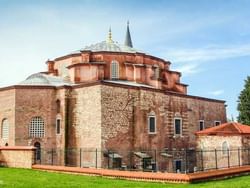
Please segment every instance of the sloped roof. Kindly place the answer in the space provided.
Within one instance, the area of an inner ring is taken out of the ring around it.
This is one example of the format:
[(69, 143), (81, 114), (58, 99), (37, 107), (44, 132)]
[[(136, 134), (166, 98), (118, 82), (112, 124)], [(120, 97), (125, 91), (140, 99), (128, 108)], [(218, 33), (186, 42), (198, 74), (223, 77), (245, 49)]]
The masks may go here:
[(72, 84), (68, 82), (63, 79), (63, 78), (56, 76), (49, 75), (40, 73), (35, 73), (37, 74), (33, 74), (30, 76), (25, 80), (18, 84), (19, 85), (37, 86), (57, 86), (70, 85)]
[(249, 126), (234, 122), (228, 122), (230, 123), (225, 123), (218, 126), (205, 129), (201, 131), (196, 132), (196, 135), (215, 135), (235, 135), (250, 134), (250, 126)]

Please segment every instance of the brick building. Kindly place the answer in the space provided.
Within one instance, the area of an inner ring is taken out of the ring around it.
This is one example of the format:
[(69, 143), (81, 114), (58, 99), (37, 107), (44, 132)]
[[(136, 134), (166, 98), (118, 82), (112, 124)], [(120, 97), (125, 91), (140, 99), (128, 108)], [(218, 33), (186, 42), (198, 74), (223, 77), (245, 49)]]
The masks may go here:
[[(241, 166), (250, 164), (250, 126), (239, 124), (241, 123), (229, 122), (230, 123), (225, 123), (218, 126), (209, 128), (196, 133), (197, 137), (197, 150), (203, 151), (202, 156), (202, 160), (199, 160), (198, 167), (201, 168), (201, 167), (205, 170), (215, 168), (227, 168), (231, 166)], [(199, 151), (198, 154), (198, 158), (201, 156)]]
[[(106, 41), (88, 46), (78, 51), (47, 61), (48, 68), (46, 72), (37, 73), (30, 76), (24, 81), (16, 85), (0, 89), (0, 110), (1, 132), (0, 145), (19, 146), (33, 145), (43, 148), (55, 148), (63, 150), (67, 148), (83, 148), (118, 151), (152, 150), (163, 151), (167, 149), (184, 148), (190, 148), (195, 147), (195, 132), (210, 126), (226, 122), (225, 101), (187, 95), (187, 85), (180, 82), (181, 73), (170, 70), (170, 62), (137, 50), (133, 47), (128, 25), (124, 44), (124, 46), (112, 40), (112, 35), (110, 30)], [(65, 163), (65, 160), (77, 160), (72, 153), (71, 155), (60, 157), (60, 163)], [(98, 166), (102, 166), (104, 160), (103, 155), (98, 155)], [(121, 159), (126, 157), (122, 152), (112, 153)], [(139, 158), (150, 155), (142, 152), (134, 153)], [(175, 159), (171, 158), (169, 164), (173, 168)], [(91, 166), (91, 156), (85, 156)], [(160, 163), (156, 166), (169, 166)], [(157, 153), (157, 157), (163, 156)]]

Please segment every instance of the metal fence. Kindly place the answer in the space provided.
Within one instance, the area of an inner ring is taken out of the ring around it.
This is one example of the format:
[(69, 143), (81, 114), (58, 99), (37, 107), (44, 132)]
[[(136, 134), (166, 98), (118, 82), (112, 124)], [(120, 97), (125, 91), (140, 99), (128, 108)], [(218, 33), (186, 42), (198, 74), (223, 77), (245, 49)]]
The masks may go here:
[(42, 148), (35, 151), (35, 162), (36, 164), (68, 166), (87, 168), (99, 168), (138, 171), (148, 171), (155, 172), (159, 171), (163, 172), (186, 173), (190, 173), (215, 169), (229, 168), (231, 167), (249, 165), (250, 163), (250, 148), (242, 148), (223, 150), (214, 149), (214, 150), (175, 149), (169, 150), (135, 150), (131, 151), (117, 150), (105, 150), (95, 149), (77, 148), (60, 149), (52, 148), (54, 149)]

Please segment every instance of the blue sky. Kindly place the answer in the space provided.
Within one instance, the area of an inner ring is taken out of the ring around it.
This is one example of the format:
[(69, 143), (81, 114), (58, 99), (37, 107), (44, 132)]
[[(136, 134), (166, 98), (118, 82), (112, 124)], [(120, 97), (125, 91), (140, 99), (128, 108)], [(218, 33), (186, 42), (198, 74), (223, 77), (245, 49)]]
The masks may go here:
[(0, 62), (1, 66), (0, 87), (18, 83), (34, 72), (46, 70), (45, 61), (68, 53), (90, 44), (105, 40), (109, 26), (111, 26), (114, 40), (123, 43), (125, 34), (126, 22), (129, 18), (132, 38), (135, 48), (171, 61), (171, 69), (182, 71), (182, 82), (189, 84), (188, 94), (226, 100), (228, 105), (227, 110), (228, 117), (237, 116), (237, 98), (244, 85), (244, 80), (250, 73), (250, 1), (246, 0), (213, 0), (209, 1), (195, 0), (182, 1), (178, 0), (166, 1), (124, 1), (120, 0), (112, 1), (96, 1), (92, 0), (82, 1), (18, 1), (0, 0)]

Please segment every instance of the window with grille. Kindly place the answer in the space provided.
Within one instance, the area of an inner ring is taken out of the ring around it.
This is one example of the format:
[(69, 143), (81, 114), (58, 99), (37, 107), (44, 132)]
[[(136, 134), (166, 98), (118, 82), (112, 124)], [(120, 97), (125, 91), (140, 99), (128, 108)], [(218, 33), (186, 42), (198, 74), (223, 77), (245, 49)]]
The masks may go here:
[(8, 139), (9, 137), (9, 124), (7, 119), (4, 119), (2, 122), (2, 139)]
[(111, 66), (111, 79), (119, 79), (119, 66), (118, 62), (114, 61), (112, 61)]
[(45, 132), (45, 128), (43, 127), (45, 127), (43, 119), (40, 117), (36, 117), (32, 118), (32, 119), (30, 123), (29, 130), (29, 136), (32, 137), (38, 138), (40, 137), (44, 137)]

